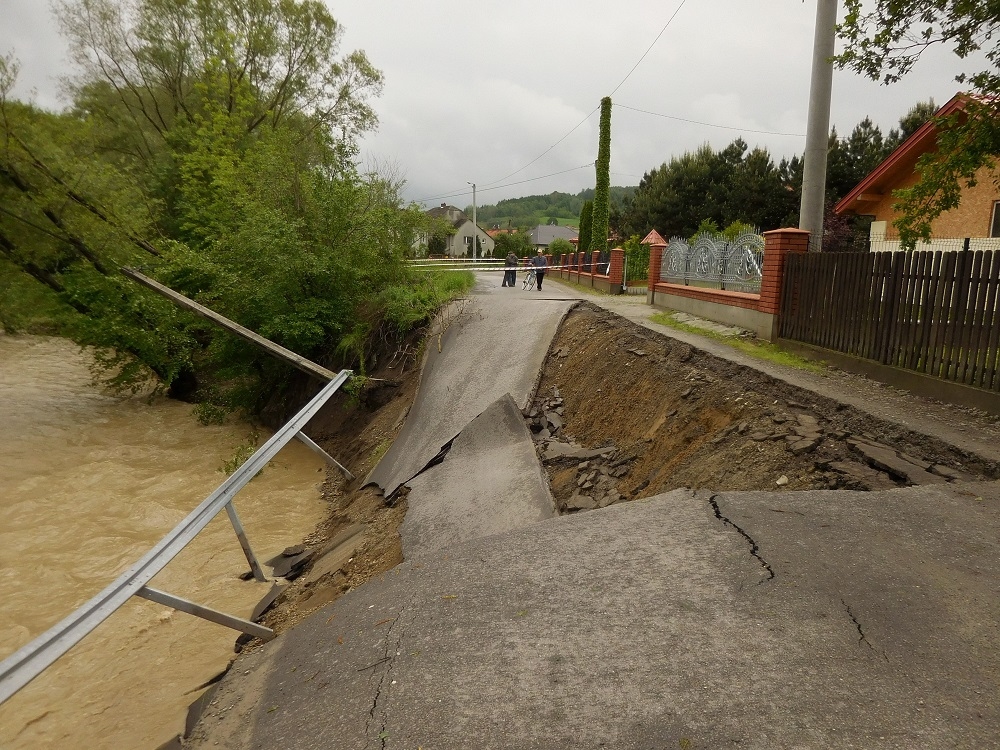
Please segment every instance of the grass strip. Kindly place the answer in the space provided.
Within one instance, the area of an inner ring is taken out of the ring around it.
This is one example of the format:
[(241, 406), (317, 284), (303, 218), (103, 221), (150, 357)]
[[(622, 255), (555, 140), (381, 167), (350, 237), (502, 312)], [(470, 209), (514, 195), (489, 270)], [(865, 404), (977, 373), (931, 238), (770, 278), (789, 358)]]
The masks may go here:
[(820, 374), (826, 374), (826, 365), (788, 352), (769, 342), (732, 336), (726, 336), (712, 330), (698, 327), (675, 320), (672, 312), (662, 312), (651, 315), (650, 321), (683, 332), (715, 340), (752, 357), (775, 364)]

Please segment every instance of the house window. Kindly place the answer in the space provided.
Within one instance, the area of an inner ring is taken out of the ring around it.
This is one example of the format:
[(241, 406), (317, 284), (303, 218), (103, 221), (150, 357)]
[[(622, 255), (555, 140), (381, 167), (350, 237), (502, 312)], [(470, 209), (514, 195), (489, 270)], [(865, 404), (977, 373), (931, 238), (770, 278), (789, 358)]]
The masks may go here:
[(1000, 201), (995, 201), (993, 204), (993, 213), (991, 225), (991, 231), (990, 236), (994, 238), (1000, 237)]

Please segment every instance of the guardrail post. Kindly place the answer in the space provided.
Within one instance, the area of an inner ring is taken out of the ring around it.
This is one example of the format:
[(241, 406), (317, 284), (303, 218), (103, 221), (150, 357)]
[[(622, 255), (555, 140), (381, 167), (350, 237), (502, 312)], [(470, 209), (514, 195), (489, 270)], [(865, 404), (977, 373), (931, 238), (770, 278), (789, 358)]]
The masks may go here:
[(340, 470), (348, 481), (352, 481), (356, 478), (349, 470), (337, 461), (324, 450), (301, 431), (296, 434), (296, 438), (312, 450), (324, 458), (326, 462)]
[(241, 522), (231, 501), (224, 506), (247, 560), (250, 565), (254, 578), (258, 581), (266, 581), (267, 579), (252, 549)]

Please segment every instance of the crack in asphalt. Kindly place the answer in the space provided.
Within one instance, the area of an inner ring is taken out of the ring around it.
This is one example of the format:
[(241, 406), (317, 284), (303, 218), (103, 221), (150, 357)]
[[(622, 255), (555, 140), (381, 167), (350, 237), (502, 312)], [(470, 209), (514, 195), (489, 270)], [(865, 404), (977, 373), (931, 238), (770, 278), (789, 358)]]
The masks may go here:
[[(379, 666), (384, 663), (388, 663), (388, 667), (383, 671), (376, 688), (365, 725), (366, 748), (370, 745), (370, 727), (374, 720), (382, 690), (386, 680), (392, 669), (393, 663), (402, 635), (397, 640), (396, 646), (390, 649), (390, 636), (402, 615), (405, 608), (401, 608), (391, 623), (385, 635), (385, 647), (383, 659), (371, 666)], [(379, 736), (383, 750), (386, 746), (386, 736), (385, 721), (383, 717)]]
[(750, 552), (753, 557), (756, 558), (763, 568), (767, 571), (768, 577), (758, 582), (757, 586), (775, 578), (775, 573), (771, 565), (759, 554), (759, 546), (755, 540), (743, 529), (728, 518), (722, 515), (720, 507), (716, 499), (719, 495), (711, 495), (708, 500), (713, 509), (716, 518), (723, 522), (724, 525), (730, 526), (746, 539), (751, 548)]
[(845, 610), (855, 627), (859, 635), (858, 645), (864, 644), (872, 651), (881, 655), (888, 662), (888, 655), (882, 650), (876, 649), (867, 638), (861, 624), (846, 601), (841, 598), (841, 602)]
[(459, 433), (443, 445), (435, 456), (430, 459), (421, 469), (412, 476), (399, 483), (393, 491), (384, 497), (389, 507), (393, 507), (401, 496), (401, 491), (405, 488), (409, 492), (408, 483), (430, 469), (442, 463), (450, 451), (455, 441), (461, 433)]
[[(400, 653), (405, 631), (401, 628), (393, 646), (390, 646), (391, 636), (403, 615), (412, 605), (417, 595), (413, 595), (399, 610), (397, 614), (392, 620), (385, 634), (385, 648), (381, 659), (366, 669), (387, 664), (380, 678), (373, 697), (372, 702), (365, 725), (366, 749), (371, 743), (370, 730), (372, 723), (376, 721), (376, 715), (383, 689), (392, 672), (396, 658)], [(386, 715), (383, 708), (378, 736), (382, 750), (386, 750), (388, 743), (387, 722)]]

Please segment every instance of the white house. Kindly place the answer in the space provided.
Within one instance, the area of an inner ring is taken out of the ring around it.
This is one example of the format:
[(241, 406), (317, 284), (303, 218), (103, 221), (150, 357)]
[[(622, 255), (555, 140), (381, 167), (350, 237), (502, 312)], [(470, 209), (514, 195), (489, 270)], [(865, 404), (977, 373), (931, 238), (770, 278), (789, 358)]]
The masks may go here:
[[(473, 238), (478, 236), (481, 253), (480, 257), (491, 257), (495, 246), (495, 241), (480, 227), (475, 225), (464, 212), (456, 207), (443, 203), (439, 206), (425, 212), (432, 217), (445, 220), (455, 229), (454, 233), (446, 237), (444, 252), (448, 257), (473, 257)], [(414, 244), (415, 248), (428, 246), (430, 239), (427, 235), (422, 235)]]

